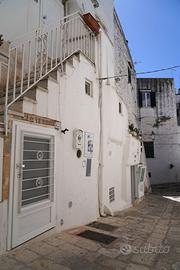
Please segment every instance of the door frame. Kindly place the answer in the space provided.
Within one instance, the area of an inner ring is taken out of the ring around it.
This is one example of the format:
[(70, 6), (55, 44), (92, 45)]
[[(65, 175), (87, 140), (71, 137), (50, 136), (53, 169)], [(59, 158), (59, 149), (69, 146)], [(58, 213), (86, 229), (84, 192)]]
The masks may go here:
[(56, 162), (56, 158), (57, 154), (56, 151), (56, 147), (57, 131), (51, 127), (45, 127), (34, 124), (32, 124), (28, 122), (13, 121), (12, 130), (11, 152), (10, 165), (10, 169), (9, 190), (9, 196), (8, 203), (9, 201), (8, 212), (8, 217), (7, 238), (7, 250), (11, 250), (12, 248), (12, 244), (13, 234), (12, 236), (13, 228), (13, 212), (14, 192), (14, 178), (16, 171), (16, 161), (15, 159), (16, 155), (15, 151), (16, 147), (17, 135), (16, 135), (18, 130), (21, 129), (25, 131), (26, 132), (37, 133), (54, 136), (54, 146), (55, 144), (54, 151), (54, 193), (55, 213), (55, 228), (57, 225), (57, 203), (56, 196), (57, 192), (56, 185), (56, 167), (57, 169)]
[(131, 175), (131, 203), (135, 203), (134, 202), (136, 199), (136, 165), (132, 165), (131, 167), (130, 165)]

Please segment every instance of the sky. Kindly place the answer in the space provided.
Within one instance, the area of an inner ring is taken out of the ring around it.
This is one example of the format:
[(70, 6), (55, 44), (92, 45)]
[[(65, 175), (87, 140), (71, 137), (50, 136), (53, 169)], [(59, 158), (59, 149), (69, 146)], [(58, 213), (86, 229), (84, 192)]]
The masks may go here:
[[(180, 65), (180, 0), (115, 0), (115, 7), (122, 25), (127, 40), (135, 66), (136, 72), (140, 72), (164, 68)], [(177, 89), (180, 88), (180, 68), (176, 68), (175, 70), (165, 71), (148, 75), (138, 76), (141, 77), (166, 77), (175, 78), (175, 84)]]

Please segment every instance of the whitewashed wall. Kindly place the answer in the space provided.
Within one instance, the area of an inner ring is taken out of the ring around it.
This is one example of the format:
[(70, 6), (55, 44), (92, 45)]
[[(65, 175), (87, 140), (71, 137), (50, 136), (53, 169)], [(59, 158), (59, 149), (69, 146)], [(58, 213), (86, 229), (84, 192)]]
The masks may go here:
[(62, 5), (61, 1), (55, 0), (42, 0), (42, 4), (40, 9), (40, 1), (37, 2), (33, 0), (8, 0), (0, 2), (0, 33), (3, 34), (5, 41), (14, 41), (20, 38), (28, 37), (33, 31), (37, 29), (41, 26), (53, 25), (57, 23), (64, 15), (63, 5)]
[(89, 13), (89, 12), (93, 15), (97, 17), (97, 18), (105, 28), (106, 32), (110, 38), (113, 43), (113, 35), (114, 31), (113, 20), (113, 8), (114, 8), (113, 4), (114, 0), (102, 1), (97, 1), (99, 2), (99, 6), (98, 8), (94, 8), (94, 7), (91, 0), (70, 0), (67, 2), (68, 12), (69, 14), (75, 12), (79, 10), (83, 13)]
[[(52, 25), (56, 24), (64, 15), (64, 8), (61, 0), (42, 0), (37, 2), (33, 0), (12, 0), (14, 1), (8, 0), (0, 2), (0, 33), (2, 33), (5, 39), (11, 41), (24, 36), (41, 26)], [(103, 1), (99, 1), (99, 8), (94, 8), (91, 0), (69, 0), (67, 4), (68, 10), (68, 14), (80, 11), (83, 13), (91, 12), (94, 16), (97, 16), (100, 20), (103, 26), (104, 25), (112, 42), (113, 40), (113, 0)], [(40, 2), (42, 3), (40, 8)]]
[[(128, 42), (124, 33), (119, 19), (117, 16), (116, 12), (114, 12), (114, 44), (115, 66), (115, 72), (114, 70), (116, 76), (121, 75), (126, 75), (121, 77), (115, 80), (115, 85), (118, 95), (126, 106), (128, 117), (126, 125), (127, 130), (129, 124), (133, 124), (137, 128), (139, 129), (139, 110), (137, 100), (137, 83), (135, 73), (133, 60), (130, 51), (128, 47)], [(144, 153), (144, 148), (141, 153), (141, 148), (140, 141), (134, 137), (127, 135), (126, 145), (125, 152), (123, 160), (125, 161), (123, 165), (126, 169), (124, 172), (123, 178), (125, 179), (128, 184), (129, 190), (124, 183), (123, 190), (126, 191), (122, 195), (126, 194), (126, 200), (129, 200), (130, 196), (131, 189), (131, 178), (130, 174), (131, 168), (129, 167), (139, 164), (141, 161), (146, 167), (146, 159)], [(131, 71), (131, 84), (128, 80), (128, 66)], [(147, 176), (145, 182), (149, 188), (149, 180)]]
[[(114, 80), (104, 80), (102, 86), (102, 110), (103, 119), (102, 123), (103, 139), (103, 159), (102, 163), (103, 169), (102, 174), (102, 203), (105, 213), (113, 214), (115, 212), (126, 208), (131, 205), (131, 183), (130, 166), (140, 164), (140, 144), (138, 140), (129, 136), (128, 129), (128, 110), (121, 97), (117, 94)], [(108, 77), (110, 73), (114, 73), (115, 62), (114, 57), (114, 48), (106, 35), (102, 32), (102, 77)], [(115, 202), (109, 202), (109, 190), (111, 187), (115, 187)], [(121, 103), (122, 109), (122, 113), (119, 113), (119, 102)]]
[[(114, 74), (114, 48), (112, 42), (109, 38), (113, 21), (108, 15), (113, 8), (111, 0), (107, 3), (100, 1), (100, 7), (96, 12), (105, 21), (102, 21), (109, 30), (105, 31), (101, 30), (101, 37), (97, 38), (97, 54), (96, 65), (94, 65), (81, 54), (79, 58), (74, 56), (72, 61), (65, 64), (65, 73), (63, 74), (58, 71), (58, 81), (50, 79), (48, 83), (48, 91), (37, 90), (36, 102), (25, 100), (23, 104), (23, 111), (37, 115), (61, 121), (61, 129), (69, 128), (65, 135), (59, 131), (56, 140), (57, 153), (56, 160), (57, 202), (57, 228), (60, 230), (86, 224), (94, 220), (99, 216), (98, 191), (100, 193), (104, 210), (112, 214), (131, 205), (131, 183), (130, 166), (140, 163), (139, 148), (139, 141), (129, 136), (128, 129), (128, 111), (122, 99), (117, 94), (113, 80), (102, 82), (102, 112), (103, 116), (101, 128), (103, 133), (102, 142), (103, 165), (102, 168), (102, 186), (99, 191), (99, 155), (100, 133), (99, 80), (97, 78), (110, 76)], [(90, 132), (94, 134), (94, 149), (92, 161), (92, 173), (90, 177), (86, 177), (86, 159), (83, 154), (82, 158), (77, 158), (75, 149), (73, 149), (73, 129), (80, 129), (86, 132)], [(92, 81), (93, 87), (93, 98), (85, 94), (85, 79)], [(109, 203), (109, 188), (115, 187), (115, 202)], [(121, 102), (122, 108), (122, 113), (119, 113), (119, 102)], [(2, 219), (6, 222), (6, 212)], [(25, 28), (19, 30), (25, 32)], [(100, 63), (100, 54), (102, 58)]]
[[(99, 95), (98, 84), (94, 67), (86, 58), (81, 55), (80, 58), (80, 62), (75, 56), (73, 62), (73, 66), (67, 62), (66, 67), (66, 72), (63, 77), (59, 77), (60, 101), (60, 113), (62, 129), (67, 128), (70, 130), (65, 135), (60, 133), (59, 142), (59, 149), (58, 166), (59, 170), (57, 171), (58, 179), (58, 203), (57, 207), (58, 219), (58, 223), (62, 219), (64, 223), (62, 227), (63, 229), (85, 224), (97, 218), (99, 214), (98, 207), (98, 176), (99, 140), (99, 119), (98, 96)], [(84, 156), (84, 150), (82, 157), (78, 159), (76, 155), (76, 151), (73, 147), (73, 129), (80, 129), (86, 132), (90, 132), (94, 134), (94, 151), (92, 161), (92, 173), (90, 177), (86, 177), (86, 159)], [(85, 78), (91, 81), (93, 85), (93, 98), (85, 94)], [(68, 205), (72, 203), (72, 208)]]
[(34, 1), (25, 0), (21, 1), (22, 0), (18, 0), (10, 1), (12, 0), (9, 0), (5, 1), (1, 1), (0, 8), (0, 33), (3, 34), (5, 40), (10, 41), (17, 39), (19, 37), (23, 36), (34, 29), (38, 27), (39, 17), (39, 12), (38, 5), (39, 4)]

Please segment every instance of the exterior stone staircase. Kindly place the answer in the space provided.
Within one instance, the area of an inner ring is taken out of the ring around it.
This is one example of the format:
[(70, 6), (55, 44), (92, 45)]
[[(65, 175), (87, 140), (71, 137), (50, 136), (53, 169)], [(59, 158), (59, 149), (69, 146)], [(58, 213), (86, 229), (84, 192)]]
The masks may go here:
[[(37, 107), (36, 104), (40, 102), (39, 96), (48, 94), (48, 84), (49, 80), (53, 80), (57, 82), (57, 70), (60, 68), (63, 72), (63, 66), (66, 61), (70, 61), (71, 57), (75, 54), (81, 52), (94, 63), (95, 53), (95, 36), (85, 23), (80, 15), (76, 14), (64, 19), (58, 26), (53, 29), (47, 29), (40, 33), (37, 30), (33, 39), (27, 39), (23, 44), (20, 40), (17, 44), (10, 44), (8, 50), (8, 62), (6, 63), (7, 67), (5, 71), (1, 72), (1, 78), (4, 77), (0, 82), (0, 118), (1, 126), (4, 121), (5, 132), (7, 136), (8, 129), (8, 112), (11, 110), (19, 113), (23, 113), (28, 110), (33, 111), (33, 107)], [(36, 114), (38, 110), (34, 109), (34, 113)], [(3, 84), (6, 81), (6, 85)]]

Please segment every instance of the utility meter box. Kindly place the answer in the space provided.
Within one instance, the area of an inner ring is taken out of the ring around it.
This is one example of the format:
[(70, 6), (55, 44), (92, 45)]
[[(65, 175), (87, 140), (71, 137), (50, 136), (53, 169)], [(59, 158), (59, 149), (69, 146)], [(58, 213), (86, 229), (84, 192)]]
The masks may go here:
[(79, 129), (75, 129), (73, 132), (73, 148), (78, 149), (83, 149), (84, 140), (83, 139), (84, 136), (83, 131)]

